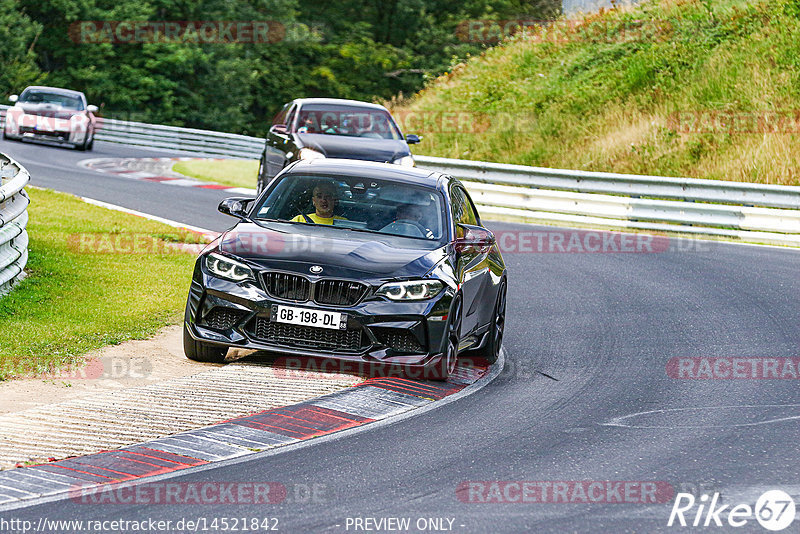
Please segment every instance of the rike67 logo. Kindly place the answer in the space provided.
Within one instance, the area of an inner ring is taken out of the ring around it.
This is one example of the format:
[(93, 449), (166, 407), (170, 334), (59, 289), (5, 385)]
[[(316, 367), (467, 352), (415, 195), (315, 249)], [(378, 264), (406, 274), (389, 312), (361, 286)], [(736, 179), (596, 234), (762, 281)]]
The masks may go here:
[(722, 526), (741, 527), (746, 525), (754, 519), (764, 528), (771, 531), (780, 531), (785, 529), (794, 521), (796, 513), (795, 503), (791, 496), (780, 490), (771, 490), (762, 494), (756, 502), (754, 507), (744, 503), (733, 505), (720, 503), (720, 494), (715, 492), (709, 503), (709, 496), (703, 493), (698, 500), (691, 493), (677, 493), (667, 525), (702, 527)]

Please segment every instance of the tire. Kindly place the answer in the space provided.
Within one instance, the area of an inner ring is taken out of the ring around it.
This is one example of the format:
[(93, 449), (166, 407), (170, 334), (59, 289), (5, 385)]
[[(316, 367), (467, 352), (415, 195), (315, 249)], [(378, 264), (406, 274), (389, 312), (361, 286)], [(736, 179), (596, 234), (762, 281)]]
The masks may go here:
[(200, 362), (223, 363), (227, 353), (227, 348), (215, 345), (204, 343), (193, 339), (188, 330), (188, 327), (184, 323), (183, 334), (183, 342), (184, 352), (187, 358), (191, 360)]
[(495, 363), (499, 357), (501, 347), (504, 333), (506, 305), (506, 282), (505, 278), (501, 283), (496, 300), (493, 317), (484, 347), (471, 351), (472, 355), (487, 360), (489, 364)]
[(87, 151), (91, 151), (93, 147), (94, 137), (93, 139), (93, 135), (90, 131), (82, 144), (78, 144), (74, 145), (74, 148), (81, 152)]
[(434, 376), (430, 377), (434, 380), (444, 381), (452, 375), (456, 368), (458, 357), (458, 347), (460, 339), (462, 316), (462, 300), (459, 294), (454, 300), (449, 313), (449, 319), (447, 330), (447, 345), (446, 350), (442, 357), (436, 365), (434, 369)]

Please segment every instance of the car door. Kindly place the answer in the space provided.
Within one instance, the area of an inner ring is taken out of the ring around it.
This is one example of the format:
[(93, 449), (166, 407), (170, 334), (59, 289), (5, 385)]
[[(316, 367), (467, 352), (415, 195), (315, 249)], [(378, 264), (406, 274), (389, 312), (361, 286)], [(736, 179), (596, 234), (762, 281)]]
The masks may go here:
[[(458, 278), (461, 282), (464, 315), (462, 319), (462, 335), (468, 334), (486, 322), (487, 313), (481, 313), (485, 307), (482, 301), (490, 281), (490, 271), (487, 259), (488, 252), (486, 248), (474, 247), (464, 247), (457, 251), (456, 265)], [(476, 211), (466, 191), (460, 183), (453, 181), (450, 188), (450, 202), (454, 223), (480, 226), (480, 221)], [(464, 237), (461, 231), (456, 225), (456, 237)]]
[(287, 104), (289, 107), (288, 111), (284, 114), (283, 110), (278, 116), (268, 132), (265, 153), (265, 173), (267, 181), (272, 180), (284, 167), (288, 159), (292, 158), (286, 154), (295, 152), (294, 144), (290, 135), (290, 128), (296, 116), (298, 108), (298, 104)]

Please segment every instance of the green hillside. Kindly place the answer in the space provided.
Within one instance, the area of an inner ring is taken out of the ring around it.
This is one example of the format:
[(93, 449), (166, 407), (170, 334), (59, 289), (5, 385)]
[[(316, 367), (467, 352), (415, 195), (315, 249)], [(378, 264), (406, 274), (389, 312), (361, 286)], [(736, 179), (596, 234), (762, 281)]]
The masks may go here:
[(563, 20), (547, 28), (516, 35), (435, 80), (409, 101), (394, 109), (399, 113), (432, 110), (474, 114), (480, 127), (457, 129), (429, 125), (416, 152), (431, 155), (563, 168), (718, 179), (798, 185), (800, 147), (800, 0), (775, 0), (748, 2), (732, 0), (666, 0), (647, 2), (632, 11), (608, 11), (576, 21)]

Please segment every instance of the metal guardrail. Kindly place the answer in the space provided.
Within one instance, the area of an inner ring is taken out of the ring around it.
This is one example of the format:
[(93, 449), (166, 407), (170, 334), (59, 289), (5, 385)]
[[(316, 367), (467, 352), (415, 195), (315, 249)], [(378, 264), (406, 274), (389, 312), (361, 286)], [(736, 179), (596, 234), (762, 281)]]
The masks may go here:
[(512, 186), (569, 191), (585, 193), (601, 193), (634, 197), (647, 197), (696, 202), (726, 203), (781, 208), (800, 209), (800, 187), (784, 186), (713, 180), (622, 174), (534, 167), (421, 156), (415, 156), (416, 161), (428, 168), (453, 175), (463, 179)]
[[(98, 118), (96, 136), (97, 140), (123, 144), (170, 150), (179, 150), (206, 156), (216, 157), (259, 158), (264, 148), (264, 139), (241, 135), (204, 130), (151, 124), (110, 119)], [(10, 106), (0, 104), (0, 125), (4, 124), (5, 112)]]
[(28, 257), (28, 237), (26, 229), (28, 218), (27, 207), (30, 201), (24, 189), (30, 179), (28, 172), (19, 164), (3, 154), (0, 154), (0, 227), (0, 296), (7, 294), (12, 288), (14, 284), (24, 276), (24, 270)]
[[(567, 224), (606, 228), (623, 228), (731, 237), (752, 242), (800, 246), (800, 187), (672, 177), (646, 176), (533, 167), (422, 156), (415, 156), (418, 166), (453, 175), (464, 181), (483, 214), (533, 222)], [(97, 140), (157, 148), (182, 150), (200, 155), (259, 158), (265, 142), (260, 138), (202, 130), (105, 119), (97, 131)], [(0, 117), (7, 107), (0, 105)]]
[(455, 176), (464, 181), (480, 210), (484, 214), (532, 222), (551, 223), (606, 228), (619, 228), (726, 237), (757, 243), (800, 246), (800, 187), (759, 184), (713, 180), (632, 175), (532, 167), (421, 156), (415, 156), (418, 165)]
[(195, 152), (205, 155), (245, 158), (259, 158), (264, 148), (265, 140), (260, 138), (204, 130), (174, 127), (108, 119), (98, 119), (97, 140), (157, 148)]

